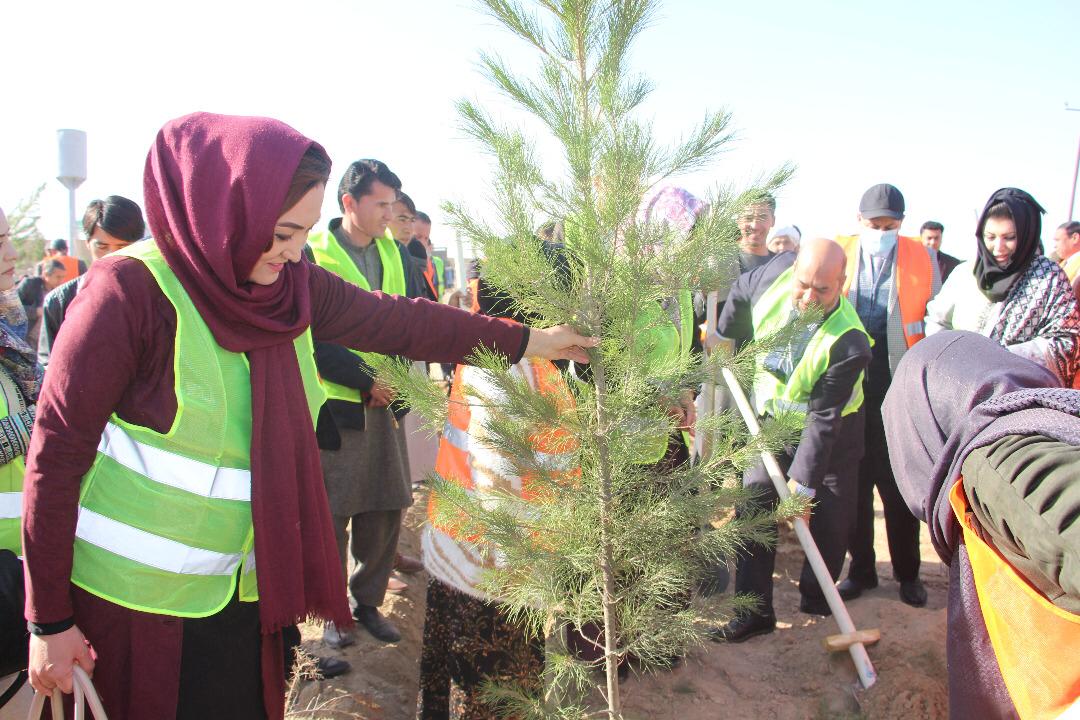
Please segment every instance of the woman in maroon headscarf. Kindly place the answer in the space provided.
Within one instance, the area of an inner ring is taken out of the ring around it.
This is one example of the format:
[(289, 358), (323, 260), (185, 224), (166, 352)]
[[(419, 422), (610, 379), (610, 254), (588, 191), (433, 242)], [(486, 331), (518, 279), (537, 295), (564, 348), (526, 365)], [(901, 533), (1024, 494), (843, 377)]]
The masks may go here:
[[(365, 292), (300, 259), (307, 233), (317, 222), (331, 163), (320, 146), (279, 121), (198, 113), (170, 122), (161, 130), (147, 160), (144, 185), (148, 221), (157, 245), (140, 245), (97, 262), (70, 310), (41, 395), (24, 488), (24, 540), (31, 647), (30, 680), (38, 691), (71, 690), (72, 663), (91, 671), (111, 718), (281, 718), (284, 692), (281, 628), (314, 616), (346, 625), (351, 621), (321, 476), (311, 414), (317, 386), (306, 349), (311, 338), (380, 353), (458, 364), (481, 343), (517, 360), (524, 355), (587, 360), (581, 346), (595, 344), (564, 327), (538, 331), (431, 303)], [(238, 507), (248, 536), (242, 548), (212, 547), (238, 525)], [(196, 416), (220, 420), (221, 430), (205, 427), (205, 452), (189, 443), (202, 429), (184, 418)], [(251, 454), (240, 470), (214, 454), (239, 446)], [(177, 541), (175, 527), (188, 525), (202, 528)], [(223, 596), (204, 601), (201, 588), (211, 588)], [(138, 502), (125, 496), (128, 486), (140, 488)], [(222, 389), (207, 393), (206, 374)], [(170, 511), (181, 506), (194, 508), (189, 515)], [(209, 470), (206, 488), (195, 480)], [(125, 488), (109, 495), (108, 483)]]

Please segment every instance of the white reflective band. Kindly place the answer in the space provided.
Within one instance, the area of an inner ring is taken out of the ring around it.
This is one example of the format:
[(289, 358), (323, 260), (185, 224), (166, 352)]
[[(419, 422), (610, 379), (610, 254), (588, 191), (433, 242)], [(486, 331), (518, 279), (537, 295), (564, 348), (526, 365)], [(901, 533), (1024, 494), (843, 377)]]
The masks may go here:
[(255, 571), (255, 553), (253, 549), (245, 556), (244, 572), (249, 574)]
[(572, 469), (571, 462), (571, 455), (566, 453), (556, 454), (546, 453), (535, 451), (535, 455), (539, 464), (545, 469), (549, 471), (564, 472)]
[(787, 401), (780, 398), (777, 398), (771, 401), (773, 405), (773, 415), (785, 412), (797, 412), (806, 413), (808, 409), (808, 404), (806, 403)]
[(0, 519), (11, 519), (21, 517), (22, 492), (9, 492), (7, 493), (0, 493)]
[(166, 571), (179, 574), (212, 576), (219, 575), (232, 575), (240, 564), (241, 554), (221, 553), (188, 546), (176, 541), (161, 537), (103, 516), (80, 506), (76, 535), (79, 539), (139, 563)]
[(448, 421), (444, 424), (443, 435), (451, 445), (463, 452), (469, 452), (469, 437), (468, 432), (455, 427)]
[(905, 326), (905, 333), (910, 336), (915, 335), (924, 334), (925, 328), (924, 321), (917, 321), (906, 325)]
[(112, 423), (107, 423), (98, 446), (98, 451), (131, 470), (159, 483), (180, 489), (203, 497), (250, 502), (250, 471), (230, 468), (222, 468), (147, 445), (136, 441), (120, 427)]

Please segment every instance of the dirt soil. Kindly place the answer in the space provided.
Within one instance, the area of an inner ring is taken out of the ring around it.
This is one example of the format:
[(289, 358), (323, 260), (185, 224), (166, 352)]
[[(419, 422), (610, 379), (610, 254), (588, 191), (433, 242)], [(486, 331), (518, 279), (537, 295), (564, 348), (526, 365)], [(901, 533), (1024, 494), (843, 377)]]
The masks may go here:
[[(944, 720), (948, 716), (945, 653), (947, 572), (930, 546), (927, 531), (922, 528), (922, 575), (930, 598), (926, 608), (913, 608), (900, 602), (888, 559), (884, 522), (878, 503), (875, 534), (880, 586), (847, 605), (858, 629), (879, 628), (882, 640), (867, 650), (879, 676), (875, 686), (862, 691), (848, 653), (828, 654), (822, 647), (823, 638), (840, 632), (833, 619), (799, 614), (797, 582), (803, 556), (791, 527), (782, 527), (775, 574), (774, 604), (779, 621), (777, 631), (737, 645), (711, 644), (691, 650), (681, 667), (661, 673), (631, 676), (622, 686), (627, 718), (647, 720), (713, 720), (726, 717), (789, 720), (857, 720)], [(426, 576), (401, 576), (410, 586), (401, 596), (389, 595), (382, 609), (402, 632), (402, 642), (385, 646), (358, 628), (356, 645), (337, 652), (322, 644), (320, 626), (302, 626), (304, 646), (311, 654), (340, 656), (352, 663), (353, 672), (333, 680), (302, 683), (297, 689), (297, 718), (369, 718), (373, 720), (412, 720), (415, 712), (423, 623)], [(426, 506), (426, 491), (420, 491), (402, 529), (401, 551), (419, 557), (419, 532)]]

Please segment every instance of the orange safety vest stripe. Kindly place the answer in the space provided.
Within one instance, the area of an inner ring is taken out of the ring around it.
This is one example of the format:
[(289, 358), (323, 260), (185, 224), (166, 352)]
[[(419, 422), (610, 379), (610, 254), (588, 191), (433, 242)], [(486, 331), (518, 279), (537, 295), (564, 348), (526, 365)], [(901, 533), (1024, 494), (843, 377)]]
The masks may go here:
[[(459, 365), (456, 369), (449, 399), (448, 418), (440, 441), (435, 470), (438, 476), (471, 491), (475, 486), (472, 473), (471, 456), (468, 450), (471, 411), (464, 393), (462, 380), (464, 367)], [(529, 362), (533, 371), (537, 391), (542, 394), (555, 396), (555, 405), (564, 411), (574, 408), (574, 400), (558, 369), (549, 361), (530, 357)], [(572, 452), (577, 449), (577, 442), (564, 429), (556, 428), (551, 430), (530, 435), (530, 442), (535, 452), (549, 455), (560, 455)], [(436, 522), (438, 511), (438, 498), (433, 492), (428, 499), (428, 520), (452, 536), (456, 536), (452, 529)], [(535, 496), (529, 489), (529, 478), (525, 476), (522, 480), (522, 499), (529, 500)], [(575, 468), (565, 473), (571, 476), (581, 471)]]
[(952, 488), (948, 499), (963, 531), (983, 619), (1007, 690), (1021, 720), (1039, 720), (1059, 717), (1071, 707), (1077, 707), (1080, 696), (1080, 663), (1076, 662), (1077, 650), (1080, 646), (1080, 615), (1070, 613), (1056, 606), (1026, 581), (991, 544), (983, 540), (969, 506), (960, 478)]
[(423, 273), (423, 275), (432, 293), (432, 296), (438, 300), (438, 293), (434, 284), (435, 276), (434, 266), (429, 257), (426, 262), (426, 267)]
[[(918, 239), (899, 235), (898, 239), (895, 275), (897, 282), (897, 294), (905, 340), (908, 348), (925, 337), (925, 326), (926, 306), (932, 296), (933, 272), (931, 260), (928, 252)], [(836, 240), (844, 250), (847, 259), (845, 284), (842, 290), (844, 296), (848, 294), (851, 284), (858, 275), (859, 261), (859, 251), (858, 235), (838, 236)]]

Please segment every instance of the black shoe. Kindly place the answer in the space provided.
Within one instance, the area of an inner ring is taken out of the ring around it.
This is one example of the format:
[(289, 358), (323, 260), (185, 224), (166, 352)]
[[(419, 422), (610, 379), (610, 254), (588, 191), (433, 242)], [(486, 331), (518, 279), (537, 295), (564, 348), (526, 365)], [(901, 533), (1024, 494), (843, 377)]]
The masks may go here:
[(776, 615), (761, 615), (754, 613), (737, 618), (725, 625), (717, 628), (710, 632), (710, 639), (716, 642), (740, 643), (756, 636), (771, 633), (776, 629)]
[(824, 597), (809, 597), (804, 595), (800, 597), (799, 611), (803, 613), (824, 616), (831, 616), (832, 612), (827, 602)]
[(866, 590), (875, 589), (878, 585), (878, 580), (875, 578), (868, 581), (863, 581), (857, 580), (849, 576), (837, 586), (838, 593), (843, 600), (852, 600), (858, 598)]
[(401, 641), (401, 634), (394, 625), (380, 614), (377, 608), (369, 606), (359, 605), (353, 610), (353, 618), (370, 633), (373, 637), (386, 643), (395, 643)]
[(316, 668), (320, 676), (324, 679), (331, 679), (345, 674), (351, 671), (351, 665), (346, 661), (338, 658), (328, 657), (316, 657)]
[(899, 595), (902, 602), (914, 607), (922, 607), (926, 605), (928, 597), (925, 587), (919, 579), (900, 583)]

